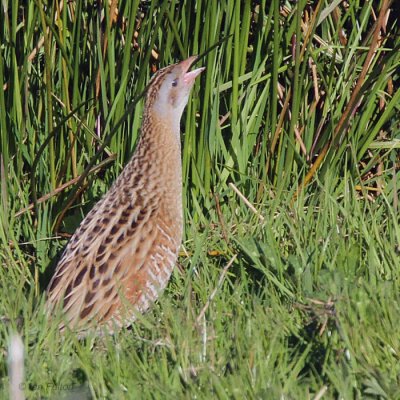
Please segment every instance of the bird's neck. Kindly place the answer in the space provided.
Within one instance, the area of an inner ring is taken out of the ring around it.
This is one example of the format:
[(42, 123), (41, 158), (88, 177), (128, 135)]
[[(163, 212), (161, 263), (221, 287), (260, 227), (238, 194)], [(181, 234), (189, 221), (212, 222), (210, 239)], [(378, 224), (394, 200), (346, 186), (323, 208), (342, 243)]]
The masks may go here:
[[(149, 171), (148, 176), (151, 176), (152, 184), (167, 183), (167, 187), (170, 181), (174, 183), (174, 190), (181, 191), (182, 174), (181, 159), (181, 148), (179, 126), (180, 121), (171, 121), (171, 119), (160, 118), (157, 114), (149, 112), (145, 112), (143, 117), (140, 138), (135, 152), (127, 169), (127, 174), (139, 169), (145, 171)], [(178, 183), (176, 188), (175, 183)]]
[(142, 120), (141, 135), (136, 149), (133, 156), (116, 183), (125, 187), (128, 192), (132, 189), (137, 192), (140, 187), (140, 193), (149, 197), (159, 196), (158, 205), (164, 216), (168, 215), (181, 230), (182, 222), (182, 178), (181, 149), (179, 131), (179, 120), (175, 123), (169, 123), (168, 120), (164, 120), (153, 114), (145, 113)]
[(150, 109), (151, 110), (146, 110), (143, 116), (141, 131), (141, 137), (138, 146), (142, 143), (149, 143), (153, 147), (151, 150), (156, 152), (161, 151), (164, 155), (166, 150), (168, 152), (176, 150), (180, 155), (180, 116), (170, 115), (161, 115), (154, 110)]
[(161, 118), (158, 115), (145, 113), (143, 117), (140, 140), (134, 155), (132, 164), (136, 164), (136, 168), (147, 171), (147, 177), (143, 177), (143, 187), (150, 192), (162, 192), (163, 194), (160, 199), (160, 207), (164, 209), (168, 209), (168, 215), (173, 215), (178, 222), (182, 219), (182, 178), (181, 147), (179, 127), (179, 120), (173, 122), (167, 119)]

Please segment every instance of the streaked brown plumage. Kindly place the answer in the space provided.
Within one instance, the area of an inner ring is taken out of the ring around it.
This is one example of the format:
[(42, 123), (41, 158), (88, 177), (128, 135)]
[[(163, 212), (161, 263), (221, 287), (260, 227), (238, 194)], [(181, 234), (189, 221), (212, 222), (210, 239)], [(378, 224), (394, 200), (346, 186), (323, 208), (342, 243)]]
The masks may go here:
[(93, 208), (84, 219), (66, 247), (47, 290), (48, 294), (47, 307), (50, 314), (59, 308), (63, 311), (63, 322), (59, 328), (64, 329), (66, 325), (84, 335), (90, 330), (113, 332), (116, 328), (132, 323), (137, 312), (144, 312), (166, 286), (177, 258), (182, 236), (182, 192), (180, 126), (180, 119), (195, 79), (204, 68), (188, 72), (196, 57), (191, 58), (158, 71), (151, 81), (147, 93), (139, 143), (133, 156), (109, 191)]

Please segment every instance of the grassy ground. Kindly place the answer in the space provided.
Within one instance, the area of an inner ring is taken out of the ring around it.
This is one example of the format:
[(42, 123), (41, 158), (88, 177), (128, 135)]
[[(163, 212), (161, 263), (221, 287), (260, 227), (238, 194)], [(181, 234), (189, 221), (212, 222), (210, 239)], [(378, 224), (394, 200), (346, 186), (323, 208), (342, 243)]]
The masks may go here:
[[(0, 345), (4, 356), (0, 364), (0, 398), (8, 397), (7, 343), (12, 332), (21, 332), (25, 351), (25, 379), (22, 387), (27, 398), (163, 398), (400, 399), (400, 229), (398, 203), (400, 119), (400, 36), (397, 3), (388, 15), (389, 1), (359, 2), (267, 2), (143, 1), (99, 3), (97, 9), (84, 2), (59, 3), (38, 1), (5, 3), (1, 10), (0, 85), (0, 161), (1, 171), (0, 212)], [(60, 337), (55, 324), (45, 318), (43, 308), (45, 286), (70, 233), (111, 184), (133, 152), (140, 125), (142, 102), (139, 98), (153, 70), (195, 53), (201, 54), (219, 42), (200, 62), (208, 69), (196, 86), (182, 123), (185, 230), (182, 256), (164, 295), (152, 309), (131, 327), (111, 337), (79, 340), (70, 332)]]

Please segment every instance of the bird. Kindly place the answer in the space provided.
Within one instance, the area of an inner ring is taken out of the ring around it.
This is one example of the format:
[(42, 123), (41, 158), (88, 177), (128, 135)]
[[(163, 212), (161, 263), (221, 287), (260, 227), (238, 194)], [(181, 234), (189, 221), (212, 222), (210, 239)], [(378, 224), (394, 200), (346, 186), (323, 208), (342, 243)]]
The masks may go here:
[(191, 56), (185, 60), (158, 70), (150, 81), (147, 89), (138, 144), (132, 157), (109, 190), (84, 218), (66, 246), (47, 288), (46, 310), (50, 317), (60, 312), (59, 329), (63, 332), (67, 328), (78, 333), (79, 337), (85, 337), (90, 331), (102, 336), (107, 332), (111, 334), (120, 329), (132, 325), (138, 314), (145, 313), (158, 298), (167, 285), (177, 259), (183, 233), (182, 178), (180, 121), (196, 78), (205, 68), (190, 69), (199, 57)]

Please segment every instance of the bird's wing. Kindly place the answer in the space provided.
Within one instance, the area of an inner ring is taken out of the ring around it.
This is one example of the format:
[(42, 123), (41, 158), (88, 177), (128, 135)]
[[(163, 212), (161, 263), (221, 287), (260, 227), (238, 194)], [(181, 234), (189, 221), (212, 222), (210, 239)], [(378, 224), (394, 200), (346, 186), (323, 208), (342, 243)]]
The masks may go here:
[(111, 190), (88, 214), (72, 237), (63, 254), (48, 288), (48, 310), (52, 311), (58, 307), (63, 309), (66, 325), (77, 327), (89, 324), (92, 319), (97, 323), (108, 320), (120, 306), (121, 299), (120, 292), (120, 282), (125, 281), (128, 275), (131, 281), (130, 286), (138, 285), (134, 280), (144, 263), (156, 236), (155, 220), (158, 210), (157, 203), (154, 199), (130, 198), (116, 197)]

